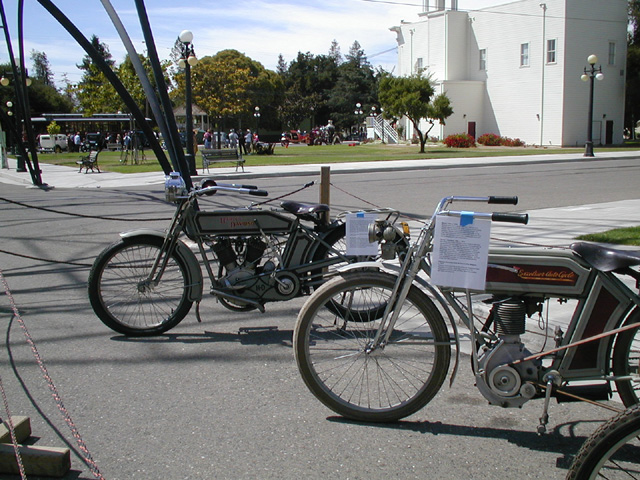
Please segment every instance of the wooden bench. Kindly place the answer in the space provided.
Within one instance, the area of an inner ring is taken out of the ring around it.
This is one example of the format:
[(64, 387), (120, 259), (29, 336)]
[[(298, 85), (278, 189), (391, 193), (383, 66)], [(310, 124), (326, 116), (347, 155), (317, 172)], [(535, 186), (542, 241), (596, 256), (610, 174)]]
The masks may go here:
[(107, 144), (106, 148), (110, 151), (120, 151), (122, 148), (121, 144), (120, 144), (116, 142), (111, 142), (113, 143), (107, 143)]
[(94, 168), (97, 169), (98, 173), (101, 173), (98, 166), (98, 156), (100, 152), (96, 150), (97, 151), (91, 151), (88, 156), (82, 158), (76, 162), (80, 166), (78, 174), (85, 168), (85, 174), (88, 173), (88, 169), (91, 169), (94, 173)]
[(226, 149), (204, 149), (200, 150), (202, 156), (203, 168), (209, 172), (209, 165), (213, 163), (230, 162), (235, 162), (236, 166), (236, 173), (241, 166), (243, 173), (244, 171), (244, 165), (245, 161), (239, 149), (228, 148)]

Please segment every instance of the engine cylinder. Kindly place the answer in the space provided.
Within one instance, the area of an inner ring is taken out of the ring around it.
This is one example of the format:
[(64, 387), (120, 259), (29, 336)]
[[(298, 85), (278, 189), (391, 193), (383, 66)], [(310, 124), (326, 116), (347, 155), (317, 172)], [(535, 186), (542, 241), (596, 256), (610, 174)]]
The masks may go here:
[(220, 263), (222, 265), (229, 271), (237, 267), (237, 256), (234, 250), (229, 238), (222, 238), (213, 245), (212, 248)]
[(525, 333), (526, 315), (526, 306), (522, 300), (512, 299), (500, 303), (494, 306), (494, 318), (496, 333), (503, 335), (521, 335)]

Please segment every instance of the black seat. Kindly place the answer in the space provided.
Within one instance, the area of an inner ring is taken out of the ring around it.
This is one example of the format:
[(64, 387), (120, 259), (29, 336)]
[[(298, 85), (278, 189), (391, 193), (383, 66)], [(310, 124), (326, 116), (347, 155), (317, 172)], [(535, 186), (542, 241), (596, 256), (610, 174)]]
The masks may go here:
[(570, 248), (584, 259), (588, 263), (595, 268), (604, 272), (608, 272), (640, 265), (640, 251), (615, 249), (597, 243), (577, 242), (570, 245)]
[(324, 217), (321, 213), (330, 211), (330, 207), (325, 204), (309, 204), (293, 201), (285, 201), (281, 203), (281, 207), (288, 212), (293, 214), (303, 219), (312, 221), (317, 224), (321, 224), (325, 223)]

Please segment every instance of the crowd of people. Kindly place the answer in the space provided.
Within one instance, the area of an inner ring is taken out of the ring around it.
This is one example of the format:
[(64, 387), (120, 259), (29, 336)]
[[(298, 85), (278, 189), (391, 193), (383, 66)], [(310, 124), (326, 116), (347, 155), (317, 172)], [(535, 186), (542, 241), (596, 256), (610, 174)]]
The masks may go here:
[(203, 141), (203, 147), (206, 149), (219, 148), (240, 148), (241, 153), (247, 155), (256, 151), (259, 140), (257, 132), (253, 132), (249, 129), (244, 132), (240, 130), (231, 129), (228, 134), (217, 132), (213, 132), (212, 129), (208, 129), (204, 134)]

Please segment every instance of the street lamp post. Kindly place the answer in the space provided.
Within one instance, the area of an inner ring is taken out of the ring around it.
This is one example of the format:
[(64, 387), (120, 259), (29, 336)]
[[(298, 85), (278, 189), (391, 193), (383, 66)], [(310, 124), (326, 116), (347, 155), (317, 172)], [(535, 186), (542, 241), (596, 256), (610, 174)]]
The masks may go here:
[(184, 68), (185, 76), (185, 110), (186, 150), (185, 158), (191, 176), (197, 174), (195, 163), (194, 140), (193, 127), (192, 104), (191, 67), (197, 65), (198, 60), (195, 54), (192, 42), (193, 38), (193, 33), (188, 30), (184, 30), (179, 34), (179, 39), (182, 45), (181, 56), (178, 63), (180, 68)]
[(590, 85), (588, 117), (587, 136), (587, 140), (585, 146), (585, 151), (584, 156), (589, 157), (594, 157), (593, 148), (593, 109), (594, 87), (594, 79), (601, 80), (605, 77), (602, 73), (601, 65), (597, 69), (595, 65), (598, 60), (596, 55), (592, 54), (587, 59), (590, 67), (584, 67), (584, 72), (581, 76), (581, 80), (585, 82), (589, 81)]
[(258, 136), (259, 125), (260, 117), (261, 117), (260, 110), (259, 106), (255, 106), (254, 116), (256, 120), (256, 136)]
[[(17, 164), (16, 165), (16, 172), (27, 172), (25, 160), (19, 151), (14, 146)], [(9, 86), (10, 82), (5, 73), (0, 79), (0, 85), (4, 87)], [(32, 82), (31, 78), (25, 73), (24, 85), (27, 87), (31, 86)], [(13, 107), (13, 102), (8, 101), (6, 105), (10, 109)], [(15, 142), (22, 142), (23, 138), (19, 137), (14, 139)], [(11, 118), (13, 115), (13, 110), (8, 110), (7, 113)], [(16, 131), (20, 129), (20, 127), (27, 128), (23, 125), (19, 124), (17, 127)], [(26, 97), (26, 91), (25, 94)]]
[(357, 127), (358, 137), (361, 141), (360, 122), (360, 118), (359, 116), (363, 114), (362, 106), (360, 102), (359, 102), (355, 104), (355, 108), (354, 113), (356, 115)]

